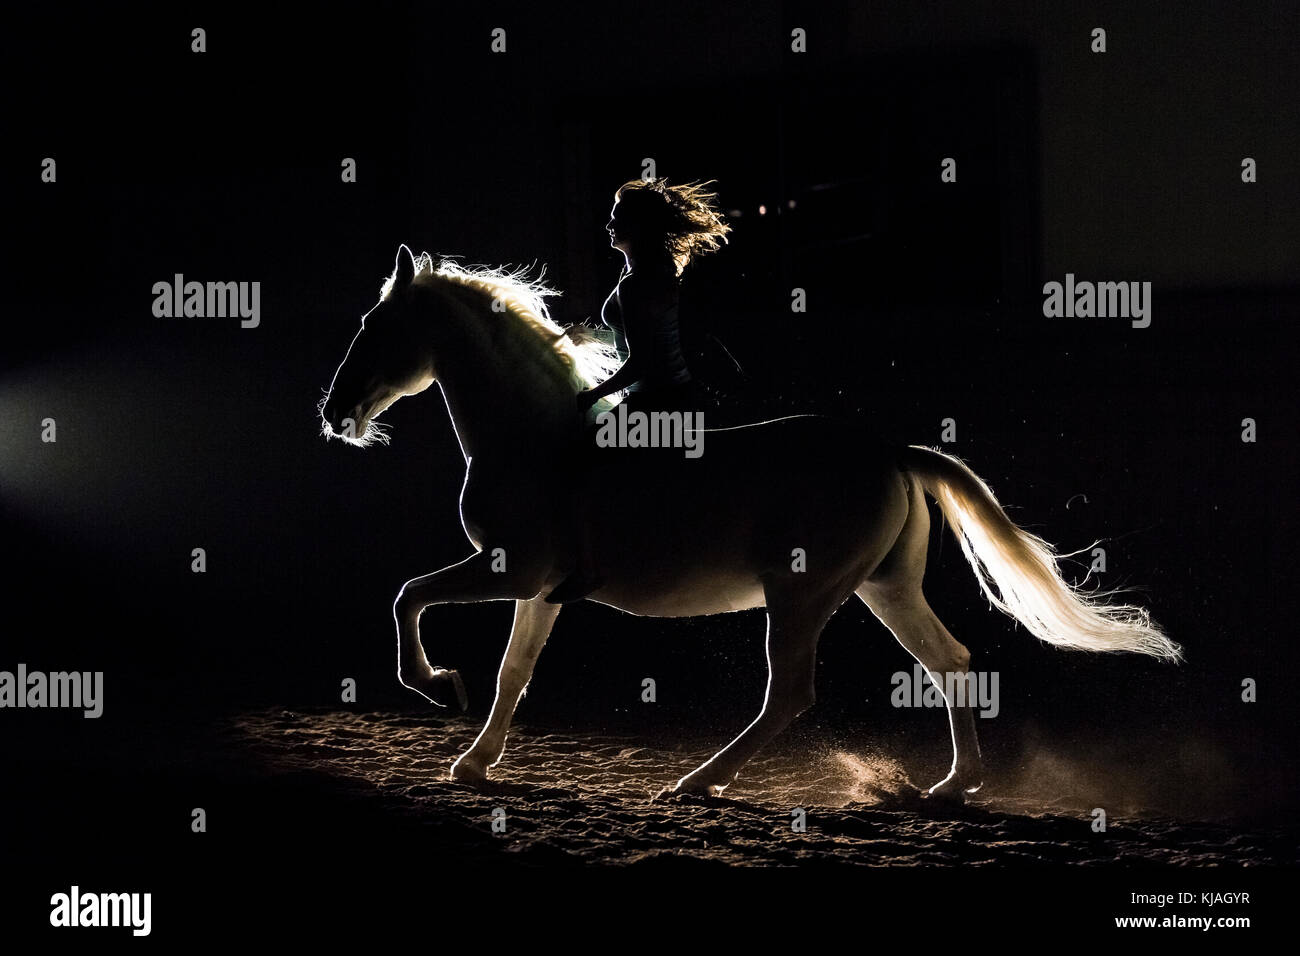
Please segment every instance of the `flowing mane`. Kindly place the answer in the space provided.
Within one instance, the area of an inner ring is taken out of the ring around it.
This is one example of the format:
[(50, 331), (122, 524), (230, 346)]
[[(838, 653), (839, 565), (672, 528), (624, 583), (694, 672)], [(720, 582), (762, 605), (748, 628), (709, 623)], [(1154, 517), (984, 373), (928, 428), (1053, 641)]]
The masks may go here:
[[(483, 265), (464, 266), (449, 257), (434, 258), (426, 251), (415, 257), (415, 283), (439, 278), (481, 291), (503, 302), (507, 311), (528, 329), (557, 356), (568, 369), (575, 390), (591, 387), (604, 381), (616, 371), (620, 364), (616, 350), (594, 331), (576, 323), (563, 328), (551, 318), (546, 298), (561, 294), (543, 281), (544, 266), (536, 277), (531, 276), (529, 267), (491, 267)], [(389, 275), (381, 289), (381, 299), (387, 298), (395, 278)]]

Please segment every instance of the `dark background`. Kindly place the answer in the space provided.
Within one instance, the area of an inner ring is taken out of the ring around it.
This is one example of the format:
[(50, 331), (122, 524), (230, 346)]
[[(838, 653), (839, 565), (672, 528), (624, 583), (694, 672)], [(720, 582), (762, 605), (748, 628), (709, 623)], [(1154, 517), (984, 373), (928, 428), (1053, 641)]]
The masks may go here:
[[(1293, 670), (1294, 321), (1300, 304), (1297, 9), (1284, 3), (1101, 4), (754, 4), (735, 9), (679, 3), (597, 8), (394, 6), (276, 18), (202, 6), (129, 19), (106, 11), (16, 21), (8, 37), (4, 215), (10, 240), (7, 339), (0, 355), (0, 510), (5, 558), (0, 615), (0, 668), (105, 670), (106, 716), (93, 722), (69, 712), (3, 712), (7, 809), (19, 840), (75, 848), (132, 846), (140, 861), (165, 857), (214, 776), (205, 754), (220, 718), (253, 706), (336, 706), (342, 678), (358, 680), (361, 708), (419, 707), (395, 681), (391, 603), (404, 580), (460, 560), (469, 551), (455, 510), (464, 465), (435, 392), (391, 409), (392, 446), (360, 450), (321, 440), (314, 409), (401, 243), (482, 263), (545, 263), (562, 323), (595, 317), (620, 265), (602, 233), (614, 189), (651, 157), (670, 180), (713, 179), (736, 230), (727, 248), (688, 271), (682, 293), (695, 367), (732, 409), (759, 416), (804, 410), (862, 417), (895, 440), (937, 445), (942, 418), (957, 419), (957, 441), (946, 444), (989, 482), (1016, 520), (1069, 551), (1105, 538), (1108, 586), (1132, 585), (1188, 656), (1184, 666), (1052, 651), (986, 606), (954, 540), (935, 529), (926, 592), (942, 620), (1001, 681), (1003, 716), (982, 729), (990, 782), (1015, 777), (1047, 748), (1076, 768), (1106, 768), (1138, 804), (1199, 817), (1282, 820), (1294, 801)], [(685, 621), (642, 620), (586, 604), (563, 613), (517, 716), (528, 723), (674, 738), (739, 731), (762, 701), (762, 614)], [(891, 709), (889, 676), (912, 662), (856, 600), (832, 620), (821, 641), (817, 708), (799, 722), (880, 734), (919, 781), (943, 775), (950, 747), (941, 714)], [(474, 712), (485, 713), (511, 614), (503, 605), (432, 608), (423, 619), (429, 658), (465, 675)], [(262, 322), (153, 318), (151, 285), (179, 271), (192, 279), (262, 282)], [(1077, 278), (1153, 282), (1154, 321), (1043, 319), (1041, 284)], [(639, 705), (642, 677), (657, 678), (659, 704)], [(789, 29), (806, 28), (810, 53), (789, 53)], [(492, 27), (507, 28), (508, 54), (489, 54)], [(1088, 52), (1092, 27), (1107, 28), (1109, 53)], [(58, 184), (38, 181), (43, 156), (57, 158)], [(207, 29), (208, 53), (189, 53), (191, 27)], [(1259, 703), (1240, 703), (1242, 678), (1259, 681)], [(342, 157), (357, 159), (359, 182), (340, 183)], [(1240, 182), (1242, 157), (1257, 159), (1259, 183)], [(191, 548), (207, 549), (208, 573), (190, 573)], [(939, 162), (957, 158), (958, 183), (940, 183)], [(58, 420), (58, 444), (39, 442), (44, 417)], [(789, 312), (793, 287), (807, 290), (808, 313)], [(1240, 441), (1244, 417), (1258, 422), (1258, 443)]]

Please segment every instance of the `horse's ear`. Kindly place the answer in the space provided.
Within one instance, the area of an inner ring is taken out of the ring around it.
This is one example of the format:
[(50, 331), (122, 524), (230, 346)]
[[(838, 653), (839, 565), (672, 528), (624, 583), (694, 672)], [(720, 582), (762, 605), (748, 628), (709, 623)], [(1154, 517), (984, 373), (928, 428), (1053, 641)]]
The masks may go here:
[(403, 243), (397, 250), (394, 274), (396, 285), (401, 286), (409, 284), (414, 279), (414, 260), (412, 251)]

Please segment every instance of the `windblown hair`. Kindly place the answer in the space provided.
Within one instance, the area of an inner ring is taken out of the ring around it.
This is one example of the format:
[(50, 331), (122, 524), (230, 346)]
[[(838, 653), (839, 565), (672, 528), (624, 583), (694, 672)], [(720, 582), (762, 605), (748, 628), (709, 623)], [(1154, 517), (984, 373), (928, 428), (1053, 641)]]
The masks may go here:
[[(569, 371), (570, 380), (577, 391), (606, 381), (621, 364), (615, 347), (592, 330), (580, 325), (562, 327), (551, 318), (546, 298), (561, 294), (543, 281), (545, 271), (544, 266), (535, 277), (530, 275), (530, 267), (490, 267), (482, 265), (464, 266), (448, 256), (435, 258), (425, 251), (414, 258), (415, 282), (443, 279), (481, 291), (504, 304), (507, 311), (546, 342)], [(381, 289), (381, 299), (387, 298), (392, 289), (396, 273), (386, 279)]]
[(704, 189), (714, 181), (671, 186), (665, 178), (658, 177), (649, 180), (637, 179), (624, 184), (615, 192), (615, 199), (640, 221), (642, 231), (649, 236), (662, 236), (665, 249), (673, 261), (679, 276), (694, 257), (716, 251), (727, 239), (731, 226), (725, 222), (716, 206), (717, 195)]

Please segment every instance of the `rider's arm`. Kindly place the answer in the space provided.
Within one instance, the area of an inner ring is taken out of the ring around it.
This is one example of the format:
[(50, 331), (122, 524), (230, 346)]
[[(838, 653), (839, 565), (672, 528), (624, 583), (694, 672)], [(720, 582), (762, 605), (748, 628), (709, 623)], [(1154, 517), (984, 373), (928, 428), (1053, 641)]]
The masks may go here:
[(588, 405), (593, 404), (598, 400), (609, 394), (626, 388), (640, 380), (642, 373), (636, 352), (629, 342), (629, 356), (615, 373), (603, 383), (581, 393), (588, 401)]

